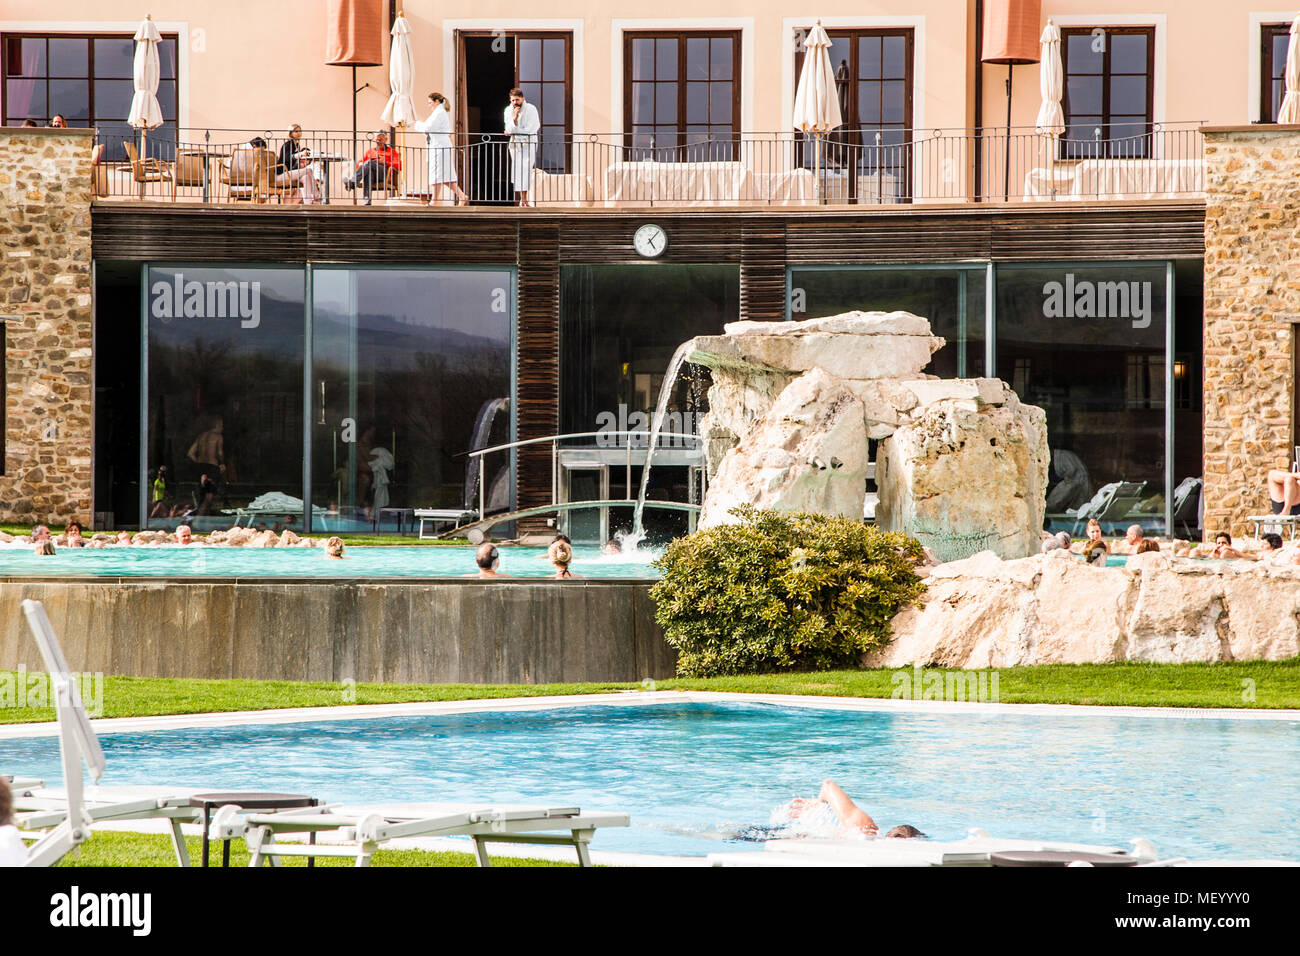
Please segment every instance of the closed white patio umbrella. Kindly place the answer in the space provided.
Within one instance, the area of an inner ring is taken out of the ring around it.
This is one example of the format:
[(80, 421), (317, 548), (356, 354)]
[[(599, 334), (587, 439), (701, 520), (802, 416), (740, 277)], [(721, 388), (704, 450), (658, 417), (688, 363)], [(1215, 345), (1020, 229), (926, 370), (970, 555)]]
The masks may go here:
[(391, 94), (381, 116), (382, 121), (387, 125), (401, 127), (413, 125), (417, 118), (413, 98), (414, 76), (414, 63), (410, 37), (411, 29), (403, 14), (399, 12), (391, 30), (392, 40), (389, 67), (389, 74)]
[(1277, 116), (1277, 123), (1291, 125), (1300, 124), (1300, 15), (1296, 16), (1291, 25), (1285, 73), (1285, 94)]
[[(157, 93), (160, 77), (160, 66), (158, 48), (161, 38), (159, 31), (149, 15), (145, 17), (134, 35), (135, 46), (133, 66), (134, 93), (127, 121), (130, 126), (141, 131), (140, 155), (142, 160), (147, 160), (145, 152), (145, 136), (149, 130), (162, 125), (163, 119)], [(142, 181), (139, 194), (143, 198), (145, 185)]]
[(1064, 115), (1062, 106), (1063, 88), (1063, 66), (1061, 54), (1061, 35), (1053, 20), (1049, 19), (1040, 39), (1041, 44), (1040, 89), (1042, 100), (1036, 121), (1036, 131), (1039, 135), (1055, 137), (1065, 133)]
[[(389, 74), (391, 94), (380, 117), (385, 124), (397, 127), (399, 137), (403, 128), (413, 125), (417, 120), (413, 97), (414, 79), (414, 62), (411, 44), (411, 29), (400, 9), (391, 30), (392, 41), (389, 64)], [(399, 181), (404, 182), (403, 173), (398, 172)], [(395, 141), (394, 146), (401, 151), (401, 144)]]
[(1042, 100), (1036, 119), (1036, 133), (1047, 140), (1050, 191), (1055, 194), (1054, 166), (1057, 153), (1057, 138), (1065, 132), (1065, 120), (1062, 106), (1063, 90), (1063, 66), (1061, 54), (1061, 34), (1053, 20), (1049, 18), (1041, 36), (1040, 75), (1040, 92)]
[(843, 124), (839, 98), (829, 51), (832, 43), (818, 20), (804, 42), (805, 56), (797, 87), (792, 125), (797, 129), (814, 137), (814, 159), (815, 193), (820, 199), (820, 152), (821, 140), (827, 132)]

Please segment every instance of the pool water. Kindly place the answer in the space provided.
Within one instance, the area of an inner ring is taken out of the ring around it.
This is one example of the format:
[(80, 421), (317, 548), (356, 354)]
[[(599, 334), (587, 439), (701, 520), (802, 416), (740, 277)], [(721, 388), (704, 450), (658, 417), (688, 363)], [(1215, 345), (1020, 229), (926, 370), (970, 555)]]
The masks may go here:
[[(1267, 857), (1300, 860), (1300, 721), (1143, 718), (1139, 717), (891, 713), (728, 703), (580, 707), (554, 710), (234, 727), (107, 735), (101, 738), (109, 766), (103, 784), (171, 784), (215, 790), (261, 789), (309, 793), (332, 802), (451, 801), (561, 804), (631, 813), (631, 830), (602, 831), (595, 848), (692, 855), (757, 846), (728, 840), (744, 827), (768, 823), (777, 807), (796, 796), (814, 796), (823, 778), (834, 778), (884, 828), (908, 822), (936, 839), (958, 839), (976, 825), (996, 836), (1124, 845), (1139, 835), (1153, 841), (1162, 857), (1226, 858)], [(55, 781), (61, 779), (56, 739), (0, 739), (0, 770)]]
[[(0, 576), (177, 577), (336, 578), (456, 578), (475, 572), (475, 548), (455, 546), (417, 546), (349, 547), (341, 560), (326, 559), (323, 548), (249, 548), (169, 545), (96, 548), (60, 548), (53, 556), (37, 556), (30, 545), (0, 547)], [(627, 555), (605, 556), (596, 547), (578, 548), (571, 568), (576, 575), (594, 578), (643, 578), (659, 576), (650, 563), (658, 554), (649, 550)], [(500, 572), (517, 577), (549, 577), (555, 572), (542, 548), (502, 547)]]

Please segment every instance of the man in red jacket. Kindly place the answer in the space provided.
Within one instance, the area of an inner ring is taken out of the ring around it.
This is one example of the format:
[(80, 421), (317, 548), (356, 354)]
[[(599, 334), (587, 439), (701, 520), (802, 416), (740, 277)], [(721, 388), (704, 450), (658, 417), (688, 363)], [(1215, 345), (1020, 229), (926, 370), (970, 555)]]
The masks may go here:
[(364, 205), (370, 205), (372, 188), (377, 185), (384, 186), (395, 180), (395, 175), (401, 168), (401, 158), (397, 151), (387, 144), (387, 134), (381, 131), (376, 133), (373, 140), (374, 146), (366, 152), (357, 167), (353, 177), (343, 179), (344, 187), (350, 191), (360, 184), (364, 192)]

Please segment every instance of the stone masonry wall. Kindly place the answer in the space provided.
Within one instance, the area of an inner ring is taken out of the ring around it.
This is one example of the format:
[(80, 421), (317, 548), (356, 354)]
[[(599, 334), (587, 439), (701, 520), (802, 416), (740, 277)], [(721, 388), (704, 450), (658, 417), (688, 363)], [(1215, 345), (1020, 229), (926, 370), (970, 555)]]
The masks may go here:
[(1206, 205), (1204, 279), (1204, 533), (1208, 539), (1221, 529), (1237, 535), (1250, 531), (1246, 516), (1270, 512), (1265, 475), (1270, 468), (1288, 468), (1292, 455), (1295, 374), (1293, 350), (1295, 323), (1300, 321), (1300, 127), (1265, 127), (1205, 131)]
[(4, 317), (5, 357), (4, 469), (0, 479), (0, 521), (61, 522), (76, 516), (89, 526), (92, 503), (93, 395), (91, 233), (91, 131), (4, 128), (0, 130), (0, 316)]

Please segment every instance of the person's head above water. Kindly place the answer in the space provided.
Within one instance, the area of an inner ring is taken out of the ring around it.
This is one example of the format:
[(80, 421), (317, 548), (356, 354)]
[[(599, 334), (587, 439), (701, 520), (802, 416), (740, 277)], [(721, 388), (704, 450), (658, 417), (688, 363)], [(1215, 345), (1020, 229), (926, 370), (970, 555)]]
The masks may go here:
[(885, 838), (913, 839), (914, 838), (925, 838), (925, 834), (915, 827), (910, 825), (899, 825), (894, 827), (885, 834)]
[(499, 550), (495, 545), (489, 542), (484, 542), (478, 549), (476, 553), (476, 563), (479, 568), (484, 571), (494, 570), (499, 562)]

